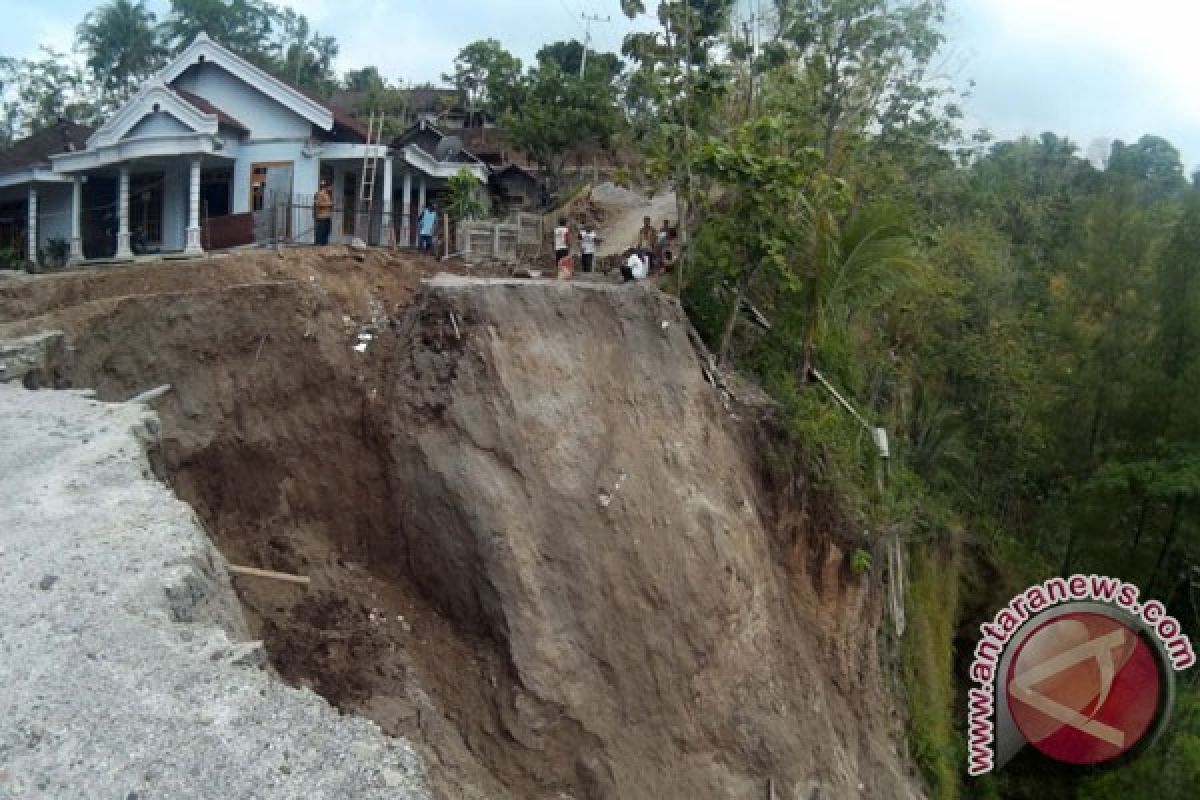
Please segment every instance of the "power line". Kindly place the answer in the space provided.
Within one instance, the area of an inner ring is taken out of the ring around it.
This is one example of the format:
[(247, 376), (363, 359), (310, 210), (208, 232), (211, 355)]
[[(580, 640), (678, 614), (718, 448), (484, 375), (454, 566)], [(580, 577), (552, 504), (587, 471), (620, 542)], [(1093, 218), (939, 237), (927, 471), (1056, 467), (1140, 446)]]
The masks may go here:
[(601, 18), (599, 15), (591, 15), (583, 14), (582, 17), (585, 22), (585, 39), (583, 45), (583, 50), (579, 74), (580, 80), (584, 77), (587, 59), (587, 54), (591, 41), (591, 22), (611, 22), (611, 16)]

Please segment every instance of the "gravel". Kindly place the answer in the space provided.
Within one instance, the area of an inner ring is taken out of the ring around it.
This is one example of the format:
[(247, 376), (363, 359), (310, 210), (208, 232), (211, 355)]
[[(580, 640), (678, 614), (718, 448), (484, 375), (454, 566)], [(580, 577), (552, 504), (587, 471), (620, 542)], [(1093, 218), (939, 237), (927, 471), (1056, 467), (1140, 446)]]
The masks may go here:
[(82, 392), (30, 391), (0, 383), (0, 661), (0, 798), (376, 798), (428, 800), (421, 760), (404, 740), (385, 737), (370, 720), (343, 716), (311, 691), (287, 687), (267, 671), (261, 643), (247, 641), (244, 623), (224, 565), (190, 509), (153, 476), (144, 448), (156, 441), (157, 417), (143, 406), (99, 403)]

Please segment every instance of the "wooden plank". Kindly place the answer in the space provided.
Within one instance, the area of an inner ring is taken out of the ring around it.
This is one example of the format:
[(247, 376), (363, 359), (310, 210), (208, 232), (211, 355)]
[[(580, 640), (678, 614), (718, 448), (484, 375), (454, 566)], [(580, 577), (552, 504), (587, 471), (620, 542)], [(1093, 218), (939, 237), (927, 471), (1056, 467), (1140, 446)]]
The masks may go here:
[(302, 576), (255, 568), (235, 565), (229, 565), (228, 570), (235, 575), (264, 578), (293, 583), (306, 586), (310, 584), (311, 580), (309, 576)]

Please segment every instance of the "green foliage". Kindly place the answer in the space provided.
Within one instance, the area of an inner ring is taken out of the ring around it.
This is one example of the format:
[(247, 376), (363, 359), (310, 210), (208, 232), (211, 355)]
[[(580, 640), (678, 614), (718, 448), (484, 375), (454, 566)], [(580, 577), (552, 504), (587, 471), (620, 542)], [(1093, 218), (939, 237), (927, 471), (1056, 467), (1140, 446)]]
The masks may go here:
[(47, 239), (45, 247), (39, 253), (39, 260), (42, 265), (53, 267), (60, 267), (66, 264), (69, 253), (69, 243), (66, 239), (59, 237)]
[(454, 61), (454, 72), (443, 75), (444, 79), (466, 94), (469, 107), (473, 109), (483, 109), (496, 116), (515, 109), (518, 101), (518, 85), (521, 81), (522, 61), (508, 52), (495, 38), (475, 41), (461, 49)]
[(1107, 800), (1111, 798), (1135, 798), (1152, 797), (1156, 800), (1189, 800), (1196, 796), (1196, 788), (1200, 783), (1200, 695), (1194, 687), (1183, 687), (1179, 692), (1174, 719), (1166, 736), (1138, 758), (1121, 769), (1104, 773), (1084, 780), (1077, 796), (1079, 800)]
[(483, 207), (479, 197), (479, 184), (477, 179), (466, 167), (462, 167), (456, 174), (449, 179), (449, 189), (446, 207), (447, 211), (454, 220), (472, 219), (482, 214)]
[(142, 0), (110, 0), (112, 1), (88, 13), (77, 28), (76, 40), (87, 56), (87, 65), (105, 98), (107, 106), (114, 107), (123, 102), (138, 90), (142, 84), (164, 64), (166, 52), (157, 31), (155, 14), (148, 10)]
[(561, 188), (567, 159), (571, 153), (587, 143), (606, 147), (623, 123), (616, 103), (616, 86), (598, 71), (589, 70), (582, 80), (576, 74), (565, 72), (554, 60), (547, 60), (530, 69), (521, 83), (519, 110), (504, 115), (503, 124), (509, 141), (548, 169), (552, 187)]
[(849, 562), (852, 572), (857, 575), (863, 575), (870, 571), (872, 566), (872, 556), (865, 550), (858, 548), (851, 554)]
[(917, 546), (910, 553), (910, 581), (906, 600), (908, 625), (903, 643), (901, 671), (909, 710), (909, 743), (912, 755), (930, 787), (930, 796), (936, 800), (954, 800), (961, 796), (960, 785), (962, 743), (956, 728), (959, 718), (954, 685), (954, 651), (959, 565), (956, 548), (951, 547)]

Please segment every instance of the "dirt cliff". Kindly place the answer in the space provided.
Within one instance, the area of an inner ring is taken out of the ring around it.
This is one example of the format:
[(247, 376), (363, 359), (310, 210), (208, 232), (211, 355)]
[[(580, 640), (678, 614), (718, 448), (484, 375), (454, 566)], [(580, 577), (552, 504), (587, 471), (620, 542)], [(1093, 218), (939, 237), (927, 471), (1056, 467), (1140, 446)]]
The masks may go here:
[(527, 749), (541, 753), (569, 743), (573, 759), (549, 761), (559, 780), (595, 798), (765, 797), (768, 778), (806, 799), (822, 788), (832, 796), (903, 797), (901, 769), (873, 728), (874, 634), (878, 610), (861, 580), (840, 575), (822, 590), (835, 593), (825, 610), (854, 620), (844, 631), (859, 656), (855, 664), (829, 664), (821, 632), (841, 627), (837, 621), (811, 617), (796, 596), (813, 593), (813, 576), (796, 572), (774, 557), (755, 459), (704, 375), (687, 335), (687, 322), (676, 302), (646, 287), (468, 280), (445, 276), (428, 284), (400, 324), (401, 338), (387, 368), (393, 496), (396, 502), (396, 556), (431, 599), (453, 619), (498, 641), (510, 663), (512, 713), (504, 719), (506, 733)]
[(443, 798), (657, 798), (764, 798), (770, 785), (779, 799), (917, 797), (907, 764), (892, 747), (897, 728), (878, 665), (879, 590), (847, 570), (836, 513), (817, 514), (803, 481), (768, 475), (761, 450), (771, 434), (707, 382), (677, 303), (647, 286), (443, 278), (417, 285), (437, 264), (371, 253), (365, 260), (334, 248), (279, 258), (264, 254), (184, 266), (143, 267), (0, 283), (0, 338), (60, 329), (66, 337), (40, 385), (93, 386), (103, 399), (120, 399), (165, 382), (175, 388), (155, 404), (163, 420), (163, 459), (174, 490), (195, 508), (222, 552), (233, 562), (310, 575), (310, 589), (236, 578), (253, 634), (263, 638), (278, 674), (413, 741), (426, 757), (434, 790)]

